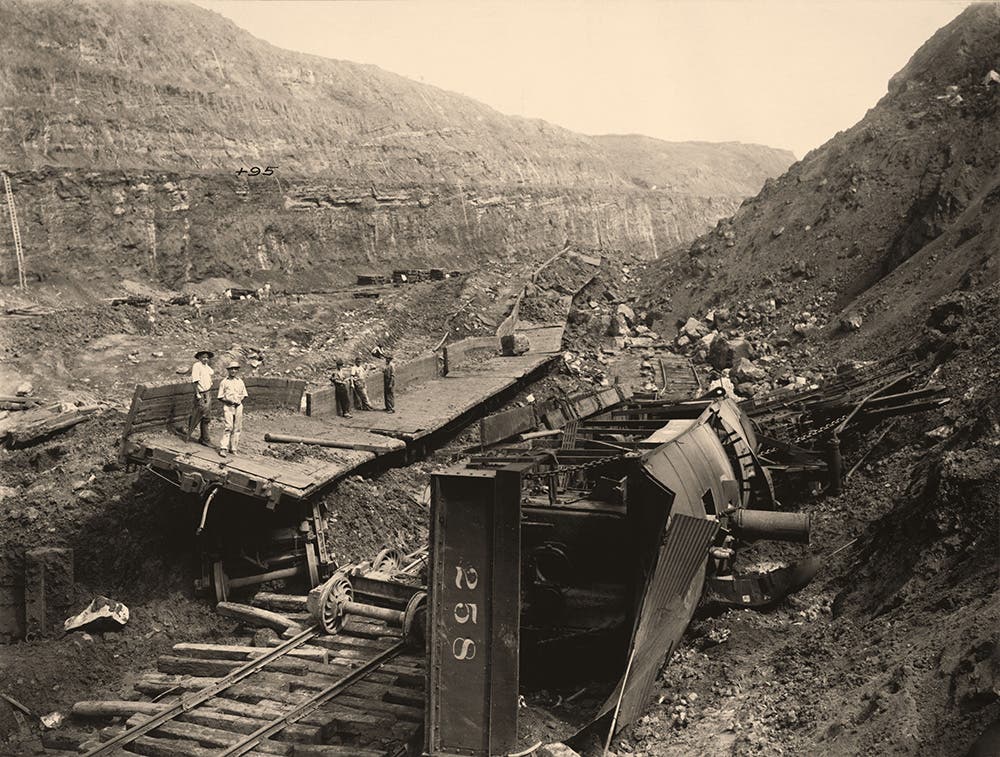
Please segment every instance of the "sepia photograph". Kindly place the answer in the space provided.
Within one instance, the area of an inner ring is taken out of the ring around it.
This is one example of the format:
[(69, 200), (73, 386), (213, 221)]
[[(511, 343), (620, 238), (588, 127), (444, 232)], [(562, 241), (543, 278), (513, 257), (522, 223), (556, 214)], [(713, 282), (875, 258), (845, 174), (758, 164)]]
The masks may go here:
[(929, 0), (0, 0), (0, 756), (300, 757), (1000, 757), (1000, 1)]

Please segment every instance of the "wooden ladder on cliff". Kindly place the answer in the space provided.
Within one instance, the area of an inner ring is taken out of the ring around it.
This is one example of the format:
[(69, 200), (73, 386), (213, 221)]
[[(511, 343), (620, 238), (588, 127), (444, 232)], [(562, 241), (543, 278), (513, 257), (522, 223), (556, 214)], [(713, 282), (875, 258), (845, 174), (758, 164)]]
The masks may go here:
[(27, 289), (25, 273), (24, 272), (24, 258), (19, 227), (13, 193), (10, 180), (7, 173), (3, 171), (2, 175), (13, 235), (19, 287), (23, 290)]

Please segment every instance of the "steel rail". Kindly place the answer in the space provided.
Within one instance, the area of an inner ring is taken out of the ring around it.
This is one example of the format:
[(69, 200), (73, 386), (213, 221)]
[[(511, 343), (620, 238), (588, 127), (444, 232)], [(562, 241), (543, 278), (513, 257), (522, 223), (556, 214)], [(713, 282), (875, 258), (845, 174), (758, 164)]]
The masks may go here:
[(382, 652), (359, 668), (355, 669), (293, 709), (288, 713), (261, 727), (224, 751), (219, 753), (218, 757), (236, 757), (244, 754), (258, 746), (261, 742), (315, 711), (353, 684), (373, 672), (401, 652), (406, 646), (405, 642), (400, 641)]
[(272, 662), (317, 636), (321, 630), (318, 625), (314, 625), (263, 655), (250, 661), (234, 670), (214, 683), (187, 696), (182, 696), (178, 702), (142, 723), (132, 727), (121, 734), (87, 752), (83, 757), (92, 757), (109, 753), (119, 747), (132, 742), (161, 725), (190, 710), (231, 686), (254, 674)]

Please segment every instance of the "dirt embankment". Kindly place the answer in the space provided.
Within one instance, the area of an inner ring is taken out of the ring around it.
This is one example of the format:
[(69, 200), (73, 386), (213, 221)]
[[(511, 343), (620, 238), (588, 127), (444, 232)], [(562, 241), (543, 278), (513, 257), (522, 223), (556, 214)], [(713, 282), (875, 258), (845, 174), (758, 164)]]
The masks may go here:
[[(632, 751), (648, 754), (962, 754), (1000, 714), (1000, 597), (997, 580), (1000, 550), (996, 525), (1000, 510), (1000, 378), (997, 344), (1000, 334), (998, 243), (995, 112), (1000, 105), (1000, 88), (987, 74), (998, 65), (995, 41), (1000, 31), (1000, 11), (994, 3), (973, 6), (933, 37), (890, 84), (889, 93), (859, 124), (812, 153), (671, 261), (651, 273), (642, 304), (665, 315), (658, 328), (709, 371), (714, 340), (744, 341), (753, 359), (739, 368), (723, 368), (746, 396), (829, 373), (843, 360), (882, 358), (907, 350), (919, 380), (945, 385), (952, 403), (935, 412), (883, 423), (874, 433), (887, 432), (876, 448), (847, 449), (846, 468), (870, 453), (841, 494), (806, 506), (814, 518), (813, 552), (829, 555), (819, 579), (785, 606), (769, 614), (731, 613), (697, 623), (673, 664), (664, 669), (665, 700), (626, 741)], [(690, 728), (663, 735), (676, 707), (688, 708)]]

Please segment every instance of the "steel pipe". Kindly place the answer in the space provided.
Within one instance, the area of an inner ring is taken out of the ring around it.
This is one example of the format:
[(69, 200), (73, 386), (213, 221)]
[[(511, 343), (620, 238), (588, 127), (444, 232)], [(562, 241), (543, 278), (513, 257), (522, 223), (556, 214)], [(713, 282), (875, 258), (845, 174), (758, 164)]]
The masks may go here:
[(732, 528), (736, 536), (746, 541), (766, 539), (808, 544), (810, 539), (811, 517), (807, 514), (745, 509), (737, 509), (730, 517)]

